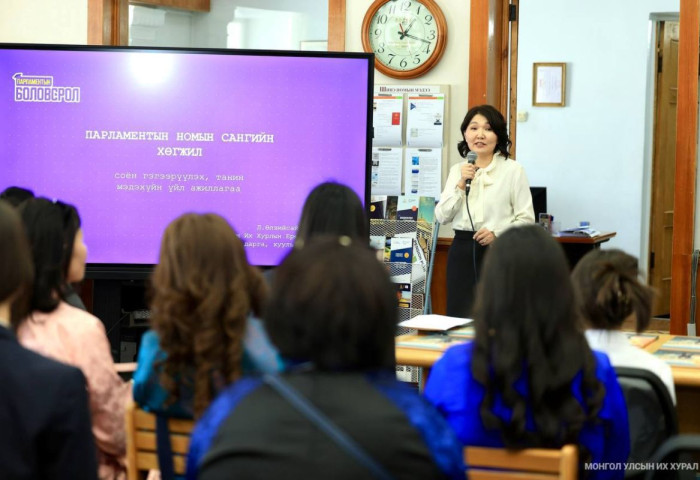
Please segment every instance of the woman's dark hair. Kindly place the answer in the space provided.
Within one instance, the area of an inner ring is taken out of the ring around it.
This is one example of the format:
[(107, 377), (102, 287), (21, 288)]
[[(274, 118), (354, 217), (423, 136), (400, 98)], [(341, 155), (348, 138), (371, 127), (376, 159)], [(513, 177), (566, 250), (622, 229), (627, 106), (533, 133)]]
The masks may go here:
[(62, 270), (64, 279), (67, 277), (73, 253), (73, 248), (76, 235), (81, 226), (81, 220), (76, 207), (72, 205), (57, 201), (56, 203), (62, 211), (63, 235), (65, 248), (64, 249), (62, 261)]
[(180, 399), (183, 385), (194, 383), (194, 414), (198, 417), (204, 412), (218, 390), (239, 378), (242, 371), (243, 342), (248, 315), (252, 312), (260, 316), (267, 292), (267, 287), (260, 272), (248, 263), (243, 244), (231, 225), (219, 215), (190, 213), (181, 216), (169, 224), (162, 239), (159, 262), (153, 273), (150, 292), (152, 313), (151, 326), (158, 333), (161, 347), (167, 354), (160, 379), (170, 396), (168, 400), (174, 402)]
[(641, 332), (646, 329), (650, 321), (654, 292), (652, 288), (640, 282), (637, 258), (617, 249), (605, 250), (595, 249), (584, 256), (577, 264), (572, 273), (572, 279), (579, 299), (580, 311), (588, 326), (598, 329), (619, 329), (626, 318), (633, 314), (635, 315), (637, 332)]
[(34, 264), (34, 285), (30, 302), (31, 311), (51, 312), (57, 307), (63, 296), (65, 282), (64, 267), (64, 258), (72, 254), (73, 243), (66, 244), (64, 226), (65, 205), (45, 198), (31, 198), (20, 205), (19, 211), (26, 230)]
[[(595, 376), (596, 362), (577, 321), (577, 310), (567, 262), (562, 249), (541, 226), (531, 225), (510, 228), (495, 241), (485, 259), (482, 277), (478, 286), (475, 310), (475, 335), (472, 372), (476, 380), (486, 388), (480, 414), (486, 428), (499, 429), (506, 447), (522, 447), (526, 446), (557, 447), (567, 443), (578, 443), (578, 435), (585, 422), (596, 418), (602, 404), (605, 389)], [(493, 412), (497, 393), (514, 413), (509, 420), (500, 419)], [(581, 396), (586, 404), (581, 406), (572, 392), (573, 378), (581, 374)], [(528, 405), (532, 408), (536, 430), (530, 432), (526, 427)], [(527, 399), (516, 390), (516, 381), (527, 378)]]
[(465, 159), (470, 149), (464, 137), (464, 133), (475, 116), (479, 114), (486, 118), (492, 130), (497, 136), (497, 144), (493, 153), (500, 152), (505, 158), (509, 158), (509, 147), (511, 144), (507, 131), (507, 124), (502, 114), (494, 107), (490, 105), (481, 105), (470, 108), (467, 113), (460, 127), (460, 132), (462, 139), (458, 144), (458, 150), (460, 155)]
[(310, 361), (321, 371), (364, 371), (395, 367), (395, 349), (394, 338), (398, 314), (396, 293), (385, 268), (375, 257), (363, 240), (353, 241), (348, 237), (331, 237), (323, 236), (311, 239), (301, 248), (294, 249), (277, 269), (268, 306), (266, 310), (265, 325), (271, 339), (283, 357), (295, 361)]
[(24, 188), (15, 186), (11, 186), (3, 190), (0, 194), (0, 200), (3, 200), (9, 203), (12, 207), (17, 207), (25, 201), (31, 198), (34, 198), (34, 194), (31, 190)]
[(18, 215), (11, 206), (0, 202), (0, 273), (0, 303), (11, 301), (11, 314), (10, 323), (15, 329), (21, 319), (26, 317), (29, 311), (29, 298), (31, 291), (34, 272), (31, 256), (24, 228)]
[(303, 207), (297, 234), (297, 241), (304, 242), (317, 235), (334, 235), (339, 236), (344, 235), (353, 238), (368, 240), (368, 221), (361, 201), (355, 192), (345, 185), (333, 182), (326, 182), (315, 187), (307, 197)]

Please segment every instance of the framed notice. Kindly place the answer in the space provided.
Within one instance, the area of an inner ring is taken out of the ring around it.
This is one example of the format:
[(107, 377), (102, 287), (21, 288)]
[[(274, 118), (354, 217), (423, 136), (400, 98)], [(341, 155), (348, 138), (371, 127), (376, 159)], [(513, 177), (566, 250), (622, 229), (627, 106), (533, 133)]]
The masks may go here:
[(533, 63), (533, 106), (563, 107), (565, 104), (566, 63)]

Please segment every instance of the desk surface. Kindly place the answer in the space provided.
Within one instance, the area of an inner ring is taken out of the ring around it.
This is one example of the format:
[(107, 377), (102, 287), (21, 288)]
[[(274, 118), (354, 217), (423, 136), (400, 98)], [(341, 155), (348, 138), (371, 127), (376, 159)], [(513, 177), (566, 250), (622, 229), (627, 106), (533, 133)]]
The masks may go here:
[[(403, 335), (396, 338), (396, 363), (399, 365), (406, 365), (429, 368), (441, 357), (444, 350), (451, 346), (467, 340), (469, 339), (459, 339), (450, 341), (446, 341), (444, 347), (440, 350), (420, 348), (414, 348), (399, 344), (418, 340), (422, 335)], [(696, 387), (700, 386), (700, 368), (686, 367), (671, 365), (674, 381), (677, 386), (681, 386)], [(664, 343), (677, 335), (659, 334), (659, 338), (644, 348), (646, 351), (653, 352), (661, 348)]]
[(570, 235), (562, 236), (564, 235), (553, 236), (559, 243), (574, 244), (584, 244), (593, 245), (605, 242), (616, 236), (616, 232), (601, 232), (600, 234), (594, 237), (574, 236)]

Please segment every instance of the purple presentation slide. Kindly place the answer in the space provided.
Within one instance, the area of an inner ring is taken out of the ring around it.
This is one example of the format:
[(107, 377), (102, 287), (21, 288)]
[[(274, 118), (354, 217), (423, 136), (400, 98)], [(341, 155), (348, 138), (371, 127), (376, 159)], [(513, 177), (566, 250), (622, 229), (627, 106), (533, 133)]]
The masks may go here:
[(157, 264), (160, 240), (167, 224), (184, 212), (216, 212), (227, 218), (244, 241), (250, 263), (257, 265), (276, 265), (291, 248), (304, 199), (315, 185), (331, 179), (351, 186), (364, 201), (367, 180), (368, 122), (372, 66), (370, 56), (300, 56), (281, 52), (264, 54), (123, 49), (49, 49), (0, 46), (0, 190), (13, 185), (32, 189), (39, 196), (59, 199), (77, 206), (82, 218), (89, 264)]

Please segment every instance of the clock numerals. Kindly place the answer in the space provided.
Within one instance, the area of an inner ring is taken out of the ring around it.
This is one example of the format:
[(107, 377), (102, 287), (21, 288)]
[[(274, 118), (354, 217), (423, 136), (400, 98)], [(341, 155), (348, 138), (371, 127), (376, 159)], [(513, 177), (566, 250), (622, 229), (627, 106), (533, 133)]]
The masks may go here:
[(432, 69), (445, 50), (446, 26), (443, 13), (433, 0), (374, 0), (363, 21), (363, 48), (368, 52), (374, 52), (377, 69), (384, 74), (398, 78), (413, 78), (421, 75)]

